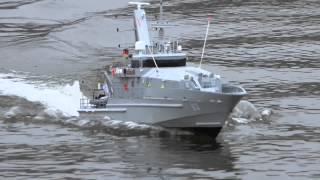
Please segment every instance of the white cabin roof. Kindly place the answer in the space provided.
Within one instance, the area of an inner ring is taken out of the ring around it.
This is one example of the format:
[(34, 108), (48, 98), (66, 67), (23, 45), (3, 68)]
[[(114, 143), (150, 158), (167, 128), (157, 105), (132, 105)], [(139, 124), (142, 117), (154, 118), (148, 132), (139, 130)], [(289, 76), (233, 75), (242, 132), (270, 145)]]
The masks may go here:
[[(199, 74), (202, 74), (202, 76), (207, 75), (208, 77), (213, 74), (213, 73), (197, 67), (190, 67), (186, 66), (184, 67), (179, 67), (163, 68), (159, 68), (157, 73), (157, 69), (155, 68), (150, 69), (147, 73), (146, 73), (141, 77), (150, 78), (161, 79), (162, 81), (169, 80), (176, 81), (180, 81), (185, 80), (185, 76), (188, 75), (190, 79), (192, 77), (194, 81), (197, 85), (200, 91), (213, 92), (221, 91), (220, 90), (221, 86), (218, 86), (207, 88), (202, 87), (198, 79), (199, 78)], [(214, 75), (215, 78), (220, 79), (220, 75)]]
[(155, 79), (170, 80), (177, 81), (184, 80), (185, 75), (190, 75), (188, 76), (195, 78), (199, 76), (197, 75), (201, 73), (204, 75), (208, 75), (208, 77), (211, 73), (211, 72), (201, 69), (202, 68), (183, 66), (185, 67), (173, 67), (163, 68), (159, 68), (157, 73), (157, 69), (155, 68), (150, 69), (147, 73), (142, 76), (142, 77), (157, 78)]

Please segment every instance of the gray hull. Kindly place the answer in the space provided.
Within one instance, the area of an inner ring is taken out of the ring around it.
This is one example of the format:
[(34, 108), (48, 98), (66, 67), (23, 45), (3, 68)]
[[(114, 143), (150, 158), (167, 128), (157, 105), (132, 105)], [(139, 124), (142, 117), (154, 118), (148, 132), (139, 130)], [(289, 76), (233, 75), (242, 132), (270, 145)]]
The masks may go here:
[[(180, 91), (178, 89), (175, 93), (170, 90), (170, 94), (174, 93), (175, 99), (167, 98), (158, 98), (161, 97), (165, 97), (166, 92), (160, 91), (154, 92), (158, 90), (151, 90), (153, 96), (156, 94), (157, 98), (151, 96), (147, 96), (142, 99), (130, 99), (124, 98), (110, 99), (105, 108), (80, 109), (79, 112), (82, 117), (95, 118), (105, 118), (106, 116), (116, 120), (129, 121), (146, 124), (157, 125), (169, 128), (179, 128), (194, 131), (197, 133), (203, 133), (215, 137), (223, 126), (230, 113), (235, 106), (245, 94), (237, 93), (221, 93), (217, 94), (213, 93)], [(145, 92), (146, 96), (149, 92)]]

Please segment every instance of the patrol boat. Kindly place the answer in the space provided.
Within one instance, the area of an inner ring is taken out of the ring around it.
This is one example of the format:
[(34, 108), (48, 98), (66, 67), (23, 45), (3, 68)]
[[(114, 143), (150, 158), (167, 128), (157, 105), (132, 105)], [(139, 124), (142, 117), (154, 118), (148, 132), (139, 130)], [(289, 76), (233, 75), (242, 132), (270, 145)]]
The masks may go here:
[[(160, 18), (153, 26), (159, 33), (158, 41), (151, 41), (149, 34), (149, 30), (145, 11), (140, 7), (143, 5), (149, 5), (149, 3), (135, 2), (128, 2), (137, 6), (137, 8), (134, 12), (134, 27), (136, 40), (133, 54), (129, 54), (129, 49), (124, 49), (123, 54), (128, 57), (127, 63), (119, 63), (109, 66), (104, 73), (105, 80), (94, 93), (93, 97), (81, 99), (79, 113), (81, 117), (112, 119), (154, 125), (158, 125), (167, 128), (176, 128), (193, 132), (196, 134), (204, 134), (215, 138), (223, 127), (229, 115), (235, 106), (246, 93), (242, 87), (234, 86), (222, 83), (220, 75), (208, 71), (201, 68), (201, 62), (199, 67), (186, 66), (187, 56), (183, 51), (180, 43), (176, 41), (174, 42), (169, 41), (164, 38), (164, 28), (168, 26), (166, 22), (162, 20), (162, 1), (160, 4)], [(207, 33), (209, 26), (209, 20), (208, 24)]]

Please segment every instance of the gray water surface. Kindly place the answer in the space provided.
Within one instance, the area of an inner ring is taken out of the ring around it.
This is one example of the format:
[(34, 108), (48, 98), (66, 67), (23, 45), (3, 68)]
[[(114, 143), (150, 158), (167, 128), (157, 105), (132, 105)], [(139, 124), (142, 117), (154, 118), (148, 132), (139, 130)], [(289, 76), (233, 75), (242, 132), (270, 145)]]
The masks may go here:
[[(271, 118), (263, 120), (248, 120), (241, 123), (231, 119), (215, 142), (198, 138), (187, 137), (156, 127), (119, 122), (89, 121), (68, 116), (63, 111), (73, 111), (72, 107), (77, 106), (78, 100), (72, 104), (77, 87), (83, 82), (95, 82), (97, 75), (105, 65), (115, 60), (121, 60), (121, 48), (133, 43), (134, 37), (132, 32), (128, 31), (117, 33), (116, 28), (123, 30), (132, 29), (132, 6), (128, 7), (127, 0), (70, 0), (66, 1), (46, 0), (27, 0), (21, 1), (1, 0), (0, 5), (0, 171), (0, 179), (177, 179), (320, 179), (320, 36), (320, 2), (316, 0), (207, 0), (165, 1), (165, 17), (179, 26), (168, 30), (171, 36), (180, 40), (190, 57), (189, 65), (197, 65), (200, 59), (208, 13), (213, 17), (207, 44), (204, 68), (221, 75), (225, 82), (242, 85), (250, 95), (245, 99), (251, 102), (260, 110), (266, 108), (274, 110)], [(153, 5), (146, 8), (149, 20), (154, 20), (159, 8), (158, 1), (149, 1)]]

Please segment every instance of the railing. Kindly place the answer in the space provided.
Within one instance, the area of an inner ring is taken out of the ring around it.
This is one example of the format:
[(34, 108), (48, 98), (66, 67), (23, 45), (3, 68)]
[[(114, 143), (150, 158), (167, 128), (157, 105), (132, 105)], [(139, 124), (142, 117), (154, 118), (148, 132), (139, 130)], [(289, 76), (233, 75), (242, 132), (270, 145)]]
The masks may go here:
[(99, 108), (106, 108), (107, 103), (108, 99), (108, 97), (104, 98), (106, 99), (101, 99), (91, 100), (87, 98), (81, 98), (80, 101), (80, 109), (91, 109), (96, 108), (94, 109)]
[(241, 87), (229, 85), (223, 84), (222, 87), (222, 93), (231, 94), (233, 94), (244, 95), (248, 93)]
[(152, 53), (154, 54), (161, 53), (159, 54), (164, 53), (175, 53), (179, 52), (178, 49), (179, 44), (178, 41), (176, 41), (170, 42), (170, 41), (166, 43), (153, 42), (151, 46), (150, 47)]
[(90, 104), (90, 99), (86, 98), (81, 98), (80, 101), (80, 109), (90, 109), (94, 107), (94, 105), (92, 104)]

